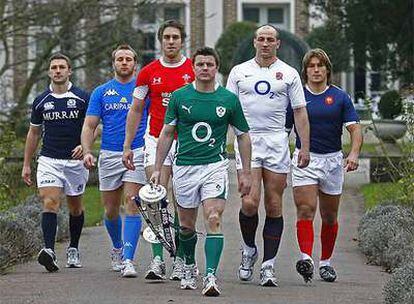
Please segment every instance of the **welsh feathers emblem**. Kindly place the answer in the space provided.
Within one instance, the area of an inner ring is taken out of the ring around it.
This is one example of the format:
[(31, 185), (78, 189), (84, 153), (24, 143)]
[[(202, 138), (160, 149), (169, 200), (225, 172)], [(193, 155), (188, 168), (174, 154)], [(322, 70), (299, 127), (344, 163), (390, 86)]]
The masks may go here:
[(221, 118), (222, 117), (225, 115), (226, 111), (227, 110), (223, 107), (221, 106), (217, 106), (219, 107), (216, 107), (216, 112), (217, 116)]

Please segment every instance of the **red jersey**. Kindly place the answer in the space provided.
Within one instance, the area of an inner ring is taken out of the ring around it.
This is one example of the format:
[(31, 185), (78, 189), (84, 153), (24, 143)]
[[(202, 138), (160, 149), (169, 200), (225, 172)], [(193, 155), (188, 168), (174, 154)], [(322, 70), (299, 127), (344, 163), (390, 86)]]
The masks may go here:
[(173, 65), (167, 65), (159, 59), (152, 62), (146, 66), (139, 72), (136, 83), (136, 87), (145, 86), (149, 89), (147, 95), (150, 99), (149, 118), (149, 134), (157, 138), (158, 138), (162, 129), (164, 122), (164, 118), (167, 106), (172, 93), (176, 90), (189, 83), (193, 82), (195, 77), (191, 60), (185, 57), (183, 57), (182, 61)]

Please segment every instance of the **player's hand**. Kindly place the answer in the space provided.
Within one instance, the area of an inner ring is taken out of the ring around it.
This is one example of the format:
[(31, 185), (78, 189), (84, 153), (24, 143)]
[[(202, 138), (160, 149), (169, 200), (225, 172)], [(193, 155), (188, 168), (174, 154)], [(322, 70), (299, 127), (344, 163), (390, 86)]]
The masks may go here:
[(310, 161), (310, 156), (309, 151), (304, 151), (301, 149), (300, 149), (298, 154), (297, 163), (297, 167), (299, 168), (303, 168), (307, 167)]
[(344, 168), (345, 172), (356, 171), (354, 170), (358, 169), (359, 164), (358, 155), (354, 153), (350, 153), (346, 159), (345, 158)]
[(122, 161), (124, 165), (128, 170), (132, 170), (133, 171), (135, 170), (134, 159), (134, 155), (132, 150), (130, 149), (124, 149), (123, 152)]
[(238, 190), (242, 197), (249, 194), (250, 193), (251, 185), (251, 174), (250, 170), (242, 170), (239, 175), (239, 179)]
[(31, 170), (30, 166), (23, 166), (22, 171), (22, 178), (26, 185), (30, 187), (33, 183), (31, 179)]
[(89, 169), (94, 168), (96, 159), (95, 158), (91, 152), (87, 152), (83, 157), (84, 164), (85, 168)]
[(154, 171), (151, 176), (150, 179), (150, 183), (156, 186), (157, 185), (159, 184), (160, 178), (160, 171)]
[(70, 156), (74, 159), (78, 160), (82, 159), (83, 155), (83, 152), (82, 147), (83, 146), (80, 145), (76, 146), (72, 151), (72, 155)]

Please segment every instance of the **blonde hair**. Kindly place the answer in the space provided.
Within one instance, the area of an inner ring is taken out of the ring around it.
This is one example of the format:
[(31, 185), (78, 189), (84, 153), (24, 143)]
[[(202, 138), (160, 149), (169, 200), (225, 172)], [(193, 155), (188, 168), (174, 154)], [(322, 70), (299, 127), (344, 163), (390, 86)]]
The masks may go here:
[(308, 80), (306, 70), (312, 58), (315, 57), (320, 60), (321, 63), (326, 67), (327, 71), (327, 84), (331, 84), (332, 76), (332, 64), (329, 57), (324, 50), (323, 50), (319, 48), (309, 50), (305, 55), (302, 61), (302, 67), (301, 74), (303, 79), (306, 84)]

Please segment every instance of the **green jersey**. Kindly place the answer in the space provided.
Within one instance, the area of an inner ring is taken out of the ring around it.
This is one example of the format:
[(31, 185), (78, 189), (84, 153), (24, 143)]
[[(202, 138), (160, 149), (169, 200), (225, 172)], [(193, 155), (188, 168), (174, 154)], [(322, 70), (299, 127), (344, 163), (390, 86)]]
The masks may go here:
[(198, 165), (216, 162), (226, 158), (226, 138), (228, 126), (231, 125), (242, 132), (247, 132), (249, 128), (243, 113), (242, 108), (237, 96), (219, 85), (214, 92), (208, 93), (196, 91), (194, 87), (195, 83), (187, 85), (173, 93), (169, 103), (165, 118), (165, 124), (175, 125), (178, 134), (176, 164), (179, 165)]

